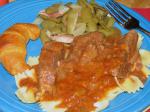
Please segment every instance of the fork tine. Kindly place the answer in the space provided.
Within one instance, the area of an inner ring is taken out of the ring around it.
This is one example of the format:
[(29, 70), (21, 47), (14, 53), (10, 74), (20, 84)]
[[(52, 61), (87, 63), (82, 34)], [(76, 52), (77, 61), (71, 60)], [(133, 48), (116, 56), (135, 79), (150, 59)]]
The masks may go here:
[(109, 0), (117, 7), (118, 7), (118, 10), (119, 8), (122, 13), (123, 14), (129, 18), (131, 17), (131, 15), (121, 7), (118, 3), (113, 0)]
[(116, 21), (122, 25), (125, 23), (122, 21), (124, 21), (114, 10), (109, 4), (110, 3), (106, 3), (106, 7), (110, 14), (114, 17)]
[(124, 20), (125, 22), (126, 20), (126, 23), (129, 18), (129, 16), (124, 13), (125, 12), (121, 10), (116, 4), (113, 0), (110, 0), (109, 3), (113, 8), (113, 9), (117, 11), (115, 12), (117, 13), (122, 16), (122, 17)]

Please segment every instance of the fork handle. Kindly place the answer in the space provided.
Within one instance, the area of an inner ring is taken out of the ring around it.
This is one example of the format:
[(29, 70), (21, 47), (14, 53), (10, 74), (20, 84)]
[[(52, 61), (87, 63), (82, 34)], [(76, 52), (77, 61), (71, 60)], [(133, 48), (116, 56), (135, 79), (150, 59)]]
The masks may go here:
[(140, 26), (139, 25), (138, 29), (146, 34), (150, 37), (150, 32)]

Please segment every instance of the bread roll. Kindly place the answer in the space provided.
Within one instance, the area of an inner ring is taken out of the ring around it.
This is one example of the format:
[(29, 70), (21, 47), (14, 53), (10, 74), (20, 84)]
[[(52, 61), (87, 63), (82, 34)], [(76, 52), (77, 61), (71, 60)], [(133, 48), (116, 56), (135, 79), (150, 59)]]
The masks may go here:
[(36, 25), (32, 24), (20, 23), (16, 23), (18, 24), (15, 24), (6, 30), (0, 37), (0, 61), (8, 72), (12, 75), (13, 75), (24, 72), (26, 70), (31, 68), (26, 64), (25, 60), (26, 54), (26, 45), (29, 40), (30, 39), (34, 40), (37, 39), (40, 33), (40, 29)]

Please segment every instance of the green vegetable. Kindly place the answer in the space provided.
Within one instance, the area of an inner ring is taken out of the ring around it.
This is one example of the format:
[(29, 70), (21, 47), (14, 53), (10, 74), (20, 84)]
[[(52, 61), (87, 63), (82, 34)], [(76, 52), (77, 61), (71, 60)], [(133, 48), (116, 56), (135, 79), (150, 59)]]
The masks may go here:
[[(77, 3), (78, 4), (74, 4), (70, 2), (69, 2), (62, 7), (61, 8), (62, 4), (55, 4), (45, 10), (47, 14), (50, 14), (58, 12), (64, 11), (64, 9), (63, 7), (67, 8), (67, 11), (60, 16), (56, 18), (51, 18), (40, 14), (40, 17), (44, 20), (41, 24), (42, 28), (41, 35), (41, 40), (44, 42), (49, 40), (47, 36), (44, 34), (45, 30), (47, 30), (49, 31), (51, 35), (63, 34), (68, 35), (72, 35), (76, 36), (85, 34), (86, 33), (97, 31), (102, 32), (108, 37), (109, 37), (112, 35), (120, 35), (120, 33), (114, 28), (113, 27), (114, 22), (115, 22), (113, 18), (108, 16), (108, 11), (106, 10), (102, 7), (97, 4), (96, 4), (95, 0), (78, 0)], [(69, 7), (69, 11), (68, 9)]]
[(76, 26), (76, 27), (73, 33), (74, 36), (78, 36), (84, 34), (84, 33), (86, 30), (86, 24), (84, 23), (78, 23)]
[(47, 8), (46, 11), (47, 14), (49, 14), (57, 12), (61, 4), (56, 4), (52, 5), (52, 6)]
[(51, 29), (55, 27), (57, 23), (53, 21), (49, 20), (46, 20), (41, 23), (41, 24), (44, 29)]
[(94, 21), (90, 21), (87, 23), (87, 27), (86, 31), (89, 32), (97, 31), (97, 23), (93, 20)]
[(66, 22), (67, 32), (69, 34), (73, 34), (73, 32), (77, 23), (78, 15), (79, 17), (79, 11), (81, 10), (77, 9), (79, 10), (75, 9), (71, 9), (68, 13), (67, 18), (67, 24)]
[(99, 29), (99, 33), (100, 32), (104, 33), (105, 36), (110, 38), (111, 37), (115, 38), (116, 37), (120, 37), (121, 35), (121, 34), (120, 30), (114, 27), (107, 29)]
[(53, 35), (57, 34), (61, 34), (62, 33), (61, 28), (62, 30), (61, 24), (56, 24), (53, 28), (49, 29), (50, 31)]
[(95, 4), (95, 0), (90, 0), (91, 5), (92, 4)]
[(56, 18), (49, 18), (46, 20), (52, 21), (56, 23), (60, 23), (62, 18), (60, 17)]
[(40, 38), (43, 44), (47, 42), (47, 41), (51, 41), (50, 40), (47, 35), (47, 33), (46, 35), (47, 29), (42, 29), (40, 33)]
[(105, 25), (109, 28), (112, 27), (115, 21), (114, 18), (110, 17), (107, 17), (108, 21), (107, 20), (107, 25)]
[(49, 18), (47, 16), (40, 14), (39, 13), (39, 18), (40, 16), (43, 20), (47, 20)]

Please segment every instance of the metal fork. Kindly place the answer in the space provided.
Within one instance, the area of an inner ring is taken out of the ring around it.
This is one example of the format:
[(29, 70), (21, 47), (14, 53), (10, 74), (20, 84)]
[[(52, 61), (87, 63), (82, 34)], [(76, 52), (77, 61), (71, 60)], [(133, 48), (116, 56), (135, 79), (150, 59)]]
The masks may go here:
[(106, 8), (109, 12), (115, 19), (118, 23), (126, 29), (130, 30), (133, 29), (137, 29), (143, 32), (149, 36), (150, 36), (150, 31), (148, 31), (140, 26), (139, 21), (140, 20), (138, 20), (134, 17), (132, 16), (126, 11), (116, 2), (112, 0), (108, 0), (105, 4)]

